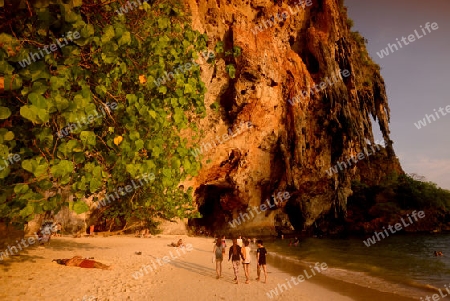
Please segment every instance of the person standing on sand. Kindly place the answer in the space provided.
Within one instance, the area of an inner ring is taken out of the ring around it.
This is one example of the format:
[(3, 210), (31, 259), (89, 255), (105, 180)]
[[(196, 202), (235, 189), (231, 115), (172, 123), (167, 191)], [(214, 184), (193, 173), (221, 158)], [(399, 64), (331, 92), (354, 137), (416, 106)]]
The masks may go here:
[(223, 256), (225, 252), (225, 250), (222, 245), (222, 243), (220, 239), (217, 239), (213, 249), (213, 254), (215, 255), (216, 267), (216, 275), (217, 273), (216, 279), (219, 279), (221, 276), (222, 270), (222, 266)]
[(244, 245), (245, 246), (243, 251), (245, 259), (243, 262), (243, 266), (245, 275), (246, 277), (246, 282), (244, 283), (248, 284), (249, 282), (250, 277), (249, 276), (249, 267), (251, 262), (251, 258), (250, 253), (251, 249), (249, 246), (249, 240), (245, 240)]
[(231, 258), (235, 277), (235, 284), (238, 284), (238, 274), (239, 270), (240, 258), (242, 258), (242, 260), (245, 260), (245, 254), (244, 256), (243, 251), (237, 244), (237, 239), (233, 239), (233, 245), (230, 247), (229, 252), (229, 262)]
[(223, 235), (222, 238), (221, 242), (222, 240), (222, 246), (225, 251), (226, 249), (226, 242), (225, 235)]
[(239, 235), (237, 241), (237, 245), (242, 248), (243, 246), (243, 241), (241, 235)]
[(259, 281), (260, 279), (261, 267), (264, 271), (265, 281), (262, 283), (266, 283), (267, 281), (267, 274), (266, 261), (266, 257), (267, 251), (263, 245), (263, 241), (262, 240), (258, 240), (257, 242), (258, 248), (256, 253), (257, 265), (257, 276), (256, 280)]

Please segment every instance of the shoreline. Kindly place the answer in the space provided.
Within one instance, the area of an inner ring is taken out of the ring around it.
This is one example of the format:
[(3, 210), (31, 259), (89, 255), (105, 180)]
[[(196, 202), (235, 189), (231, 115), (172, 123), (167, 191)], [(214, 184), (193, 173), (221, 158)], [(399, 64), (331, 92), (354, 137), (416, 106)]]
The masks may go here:
[[(213, 238), (191, 237), (184, 235), (161, 235), (150, 238), (139, 238), (124, 235), (105, 237), (97, 236), (93, 237), (74, 238), (66, 237), (54, 237), (47, 247), (32, 247), (17, 255), (0, 262), (0, 300), (50, 300), (55, 299), (74, 300), (118, 300), (178, 300), (193, 295), (196, 300), (240, 300), (266, 299), (271, 300), (266, 293), (285, 281), (289, 274), (269, 263), (268, 268), (268, 283), (256, 282), (256, 268), (255, 247), (252, 246), (252, 262), (250, 266), (250, 284), (245, 284), (245, 277), (241, 264), (239, 272), (239, 285), (233, 283), (234, 276), (231, 263), (225, 259), (223, 263), (223, 278), (216, 280), (215, 265), (212, 261)], [(356, 300), (312, 282), (311, 279), (284, 291), (272, 300), (320, 301), (324, 300), (345, 301)], [(84, 258), (94, 257), (96, 261), (112, 266), (112, 270), (88, 269), (59, 265), (52, 259), (70, 258), (78, 254)], [(191, 252), (180, 252), (180, 257), (170, 260), (170, 253), (180, 249), (166, 246), (182, 237), (185, 244), (192, 244)], [(132, 275), (157, 258), (164, 260), (165, 264), (152, 271), (148, 270), (138, 280)], [(227, 250), (230, 245), (228, 239)], [(135, 254), (140, 251), (142, 255)]]
[[(353, 272), (332, 267), (329, 270), (315, 276), (308, 280), (312, 283), (316, 284), (325, 289), (327, 289), (350, 298), (353, 300), (370, 301), (377, 301), (381, 300), (386, 301), (408, 301), (419, 300), (419, 297), (415, 298), (402, 295), (390, 292), (385, 292), (357, 282), (364, 282), (355, 280), (353, 283), (340, 279), (334, 275), (330, 275), (330, 270), (339, 270), (345, 273)], [(272, 252), (272, 256), (268, 256), (268, 263), (272, 266), (293, 276), (295, 276), (305, 270), (307, 271), (310, 269), (304, 262), (295, 262), (289, 259), (285, 256), (281, 256)], [(370, 278), (375, 279), (375, 277), (366, 277), (366, 279)]]
[[(192, 294), (199, 300), (225, 300), (220, 296), (226, 296), (226, 299), (247, 300), (258, 298), (270, 300), (292, 300), (309, 301), (314, 300), (353, 301), (409, 301), (418, 300), (425, 290), (432, 294), (436, 291), (433, 287), (403, 287), (397, 283), (383, 283), (384, 279), (370, 276), (362, 273), (330, 266), (319, 273), (311, 269), (315, 264), (279, 254), (271, 250), (269, 245), (267, 258), (268, 280), (266, 284), (256, 281), (256, 246), (251, 244), (252, 262), (250, 266), (250, 284), (246, 284), (242, 264), (239, 270), (239, 285), (233, 283), (234, 276), (231, 262), (227, 261), (231, 240), (227, 239), (227, 252), (222, 264), (223, 278), (216, 280), (215, 265), (212, 261), (213, 238), (209, 237), (178, 235), (160, 235), (149, 238), (137, 238), (131, 235), (121, 235), (105, 237), (98, 235), (92, 237), (75, 238), (69, 237), (54, 237), (46, 248), (33, 246), (0, 262), (0, 281), (0, 300), (43, 300), (58, 299), (63, 294), (65, 300), (129, 300), (176, 300)], [(100, 262), (112, 266), (112, 270), (86, 269), (57, 265), (51, 259), (70, 258), (76, 255), (91, 257)], [(172, 242), (176, 242), (180, 237), (187, 247), (182, 249), (167, 246)], [(273, 293), (278, 287), (278, 294)], [(43, 289), (52, 286), (51, 290)], [(295, 277), (302, 280), (296, 281)]]

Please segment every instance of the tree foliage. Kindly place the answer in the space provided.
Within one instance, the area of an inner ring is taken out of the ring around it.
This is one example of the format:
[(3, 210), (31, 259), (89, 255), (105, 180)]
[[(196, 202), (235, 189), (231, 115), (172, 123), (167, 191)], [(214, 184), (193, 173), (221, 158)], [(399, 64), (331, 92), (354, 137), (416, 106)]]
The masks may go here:
[[(154, 174), (156, 179), (142, 187), (122, 196), (110, 206), (110, 216), (116, 210), (121, 210), (126, 218), (133, 216), (136, 211), (147, 216), (160, 216), (164, 218), (185, 217), (194, 212), (191, 195), (178, 187), (180, 181), (197, 173), (201, 165), (186, 147), (192, 142), (182, 136), (183, 129), (192, 129), (194, 140), (198, 138), (194, 120), (205, 115), (204, 99), (205, 85), (201, 82), (199, 65), (195, 65), (188, 71), (176, 75), (166, 85), (156, 86), (154, 81), (177, 66), (197, 59), (200, 52), (206, 48), (207, 38), (190, 27), (190, 21), (183, 7), (175, 0), (158, 0), (143, 4), (121, 16), (115, 11), (127, 3), (72, 0), (35, 0), (0, 8), (4, 16), (0, 23), (0, 84), (4, 81), (4, 93), (0, 101), (0, 157), (7, 158), (9, 154), (20, 154), (22, 160), (0, 171), (0, 218), (18, 222), (25, 222), (46, 211), (57, 211), (64, 205), (79, 213), (89, 210), (83, 200), (86, 196), (115, 191), (116, 187), (128, 185), (143, 174)], [(80, 37), (50, 53), (24, 67), (19, 64), (31, 53), (38, 53), (46, 45), (54, 44), (69, 32), (78, 32)], [(104, 108), (105, 116), (69, 132), (66, 137), (58, 137), (57, 133), (69, 124), (81, 120), (100, 108)], [(74, 195), (73, 203), (60, 196), (64, 190)], [(108, 108), (107, 103), (117, 103), (117, 109), (113, 111)]]
[[(388, 206), (395, 207), (399, 210), (386, 210), (393, 214), (400, 210), (413, 210), (434, 209), (447, 211), (450, 210), (450, 191), (438, 187), (435, 183), (425, 181), (425, 179), (416, 175), (400, 174), (392, 173), (384, 178), (380, 185), (374, 186), (370, 186), (357, 182), (352, 183), (353, 194), (349, 199), (349, 207), (353, 206), (360, 207), (363, 212), (368, 212), (375, 206)], [(380, 199), (384, 200), (381, 204), (376, 203), (377, 196), (382, 196)]]

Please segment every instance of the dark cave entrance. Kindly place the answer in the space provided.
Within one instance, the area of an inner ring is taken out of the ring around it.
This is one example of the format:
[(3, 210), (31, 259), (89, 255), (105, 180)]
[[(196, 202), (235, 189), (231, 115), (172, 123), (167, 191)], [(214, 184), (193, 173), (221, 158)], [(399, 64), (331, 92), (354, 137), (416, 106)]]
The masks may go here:
[(286, 204), (284, 211), (287, 214), (289, 221), (296, 231), (302, 231), (304, 228), (305, 219), (304, 219), (300, 204), (295, 201), (290, 199)]
[(189, 220), (188, 225), (198, 234), (210, 234), (208, 235), (221, 234), (219, 232), (228, 228), (228, 221), (232, 220), (232, 206), (240, 206), (240, 204), (234, 204), (234, 202), (229, 200), (234, 200), (234, 189), (228, 186), (206, 185), (201, 185), (196, 191), (194, 196), (200, 213), (201, 213), (202, 217)]

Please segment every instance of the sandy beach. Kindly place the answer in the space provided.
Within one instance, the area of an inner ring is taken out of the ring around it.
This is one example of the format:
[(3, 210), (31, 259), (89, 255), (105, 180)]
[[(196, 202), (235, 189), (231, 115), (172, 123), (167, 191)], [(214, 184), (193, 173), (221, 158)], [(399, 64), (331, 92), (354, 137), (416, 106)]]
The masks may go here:
[[(95, 300), (100, 301), (111, 300), (182, 300), (188, 298), (192, 300), (287, 300), (320, 301), (324, 300), (349, 301), (354, 299), (344, 296), (306, 280), (285, 290), (277, 297), (270, 298), (266, 293), (289, 280), (292, 276), (268, 265), (268, 280), (266, 284), (256, 281), (256, 263), (253, 257), (250, 271), (251, 283), (246, 285), (242, 265), (239, 272), (240, 284), (233, 284), (234, 277), (231, 262), (223, 261), (223, 278), (216, 280), (215, 265), (212, 261), (213, 238), (162, 235), (149, 238), (139, 238), (128, 236), (93, 237), (77, 238), (62, 237), (52, 238), (50, 245), (43, 247), (30, 247), (23, 250), (19, 256), (10, 257), (0, 262), (0, 300), (16, 301), (37, 300)], [(69, 258), (78, 255), (86, 258), (93, 257), (98, 261), (112, 266), (112, 270), (88, 269), (59, 265), (52, 259)], [(172, 242), (176, 242), (181, 237), (188, 247), (179, 249), (167, 246)], [(227, 244), (231, 246), (231, 241), (227, 239)], [(139, 256), (134, 252), (143, 252)]]

